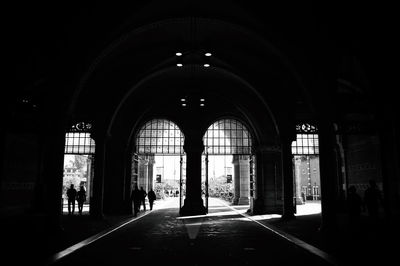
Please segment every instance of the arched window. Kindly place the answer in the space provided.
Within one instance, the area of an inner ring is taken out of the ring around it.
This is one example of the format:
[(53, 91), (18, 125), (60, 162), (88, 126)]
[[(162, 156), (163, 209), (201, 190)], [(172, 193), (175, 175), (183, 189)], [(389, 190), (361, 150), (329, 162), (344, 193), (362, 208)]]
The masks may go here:
[(183, 134), (179, 128), (176, 124), (170, 121), (162, 119), (154, 119), (147, 122), (139, 131), (136, 138), (136, 152), (139, 154), (182, 154), (185, 152), (183, 150), (184, 138)]
[(296, 141), (292, 141), (292, 154), (295, 155), (318, 155), (319, 153), (319, 146), (318, 131), (316, 127), (310, 124), (304, 123), (296, 126), (296, 130), (297, 134)]
[(206, 152), (210, 155), (217, 155), (240, 154), (252, 154), (252, 140), (249, 132), (245, 126), (240, 122), (234, 119), (223, 119), (216, 122), (210, 126), (204, 136), (203, 141), (205, 148)]
[(70, 130), (66, 133), (65, 140), (65, 149), (64, 154), (95, 154), (95, 142), (90, 136), (90, 131), (93, 126), (89, 123), (80, 122), (71, 126)]

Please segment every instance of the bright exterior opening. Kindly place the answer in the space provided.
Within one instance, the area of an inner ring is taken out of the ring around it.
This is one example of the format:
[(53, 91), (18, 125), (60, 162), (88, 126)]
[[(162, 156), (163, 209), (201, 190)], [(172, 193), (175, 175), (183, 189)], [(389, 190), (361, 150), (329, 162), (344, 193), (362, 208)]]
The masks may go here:
[(320, 202), (321, 198), (320, 189), (320, 179), (319, 156), (319, 145), (318, 132), (315, 126), (308, 124), (301, 124), (296, 127), (297, 134), (296, 141), (292, 141), (292, 149), (294, 173), (295, 184), (294, 191), (294, 197), (296, 205), (296, 211), (304, 214), (311, 213), (309, 214), (321, 212), (321, 206)]
[(132, 164), (131, 191), (135, 186), (142, 187), (147, 193), (150, 189), (154, 190), (158, 199), (163, 199), (173, 197), (178, 201), (181, 208), (185, 197), (186, 171), (186, 157), (183, 149), (184, 139), (184, 135), (176, 124), (171, 121), (163, 119), (153, 119), (144, 124), (138, 132), (136, 136), (136, 151), (133, 155)]
[(216, 197), (224, 200), (230, 203), (244, 205), (250, 204), (250, 197), (254, 197), (255, 189), (255, 184), (254, 157), (252, 154), (252, 141), (250, 133), (247, 129), (240, 121), (233, 119), (222, 119), (212, 124), (206, 132), (203, 138), (203, 142), (205, 146), (202, 163), (202, 177), (203, 197), (206, 203), (206, 207), (208, 207), (208, 197)]
[[(64, 167), (62, 194), (62, 210), (65, 215), (66, 213), (73, 214), (87, 214), (90, 210), (90, 203), (93, 193), (93, 172), (95, 148), (95, 142), (90, 136), (91, 124), (81, 122), (72, 126), (65, 136)], [(83, 201), (83, 205), (79, 206), (78, 195), (75, 200), (69, 202), (67, 192), (71, 187), (72, 184), (76, 191), (83, 190), (85, 191), (85, 200)]]

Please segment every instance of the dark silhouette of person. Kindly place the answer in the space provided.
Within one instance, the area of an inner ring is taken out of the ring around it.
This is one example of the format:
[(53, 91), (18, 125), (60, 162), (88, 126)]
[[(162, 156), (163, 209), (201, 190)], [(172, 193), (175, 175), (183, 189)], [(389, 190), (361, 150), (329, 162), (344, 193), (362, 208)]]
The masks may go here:
[(140, 192), (137, 185), (134, 186), (136, 187), (132, 190), (131, 195), (131, 200), (133, 203), (134, 216), (138, 216), (137, 215), (140, 209)]
[(85, 186), (80, 186), (80, 190), (77, 193), (78, 210), (80, 215), (82, 215), (83, 207), (83, 205), (86, 200), (86, 191), (84, 187)]
[(142, 186), (140, 189), (140, 201), (139, 208), (140, 210), (140, 205), (143, 204), (143, 208), (145, 212), (146, 210), (146, 208), (145, 199), (147, 195), (146, 191), (145, 191)]
[(374, 180), (370, 180), (369, 182), (369, 186), (365, 191), (364, 198), (364, 202), (366, 207), (368, 211), (369, 216), (376, 221), (379, 217), (379, 207), (382, 200), (380, 191), (379, 190)]
[(156, 195), (154, 191), (152, 190), (154, 189), (150, 189), (147, 196), (148, 196), (149, 203), (150, 209), (151, 210), (152, 210), (154, 201), (156, 200)]
[[(77, 194), (76, 188), (75, 190), (73, 183), (72, 185), (71, 183), (69, 190), (68, 188), (66, 195), (67, 193), (68, 201), (68, 213), (70, 214), (74, 214), (75, 208), (75, 202)], [(71, 209), (72, 207), (72, 211)]]
[(305, 193), (303, 192), (301, 192), (301, 196), (303, 203), (303, 205), (306, 201)]
[(359, 221), (360, 217), (362, 211), (363, 203), (361, 196), (357, 193), (357, 190), (355, 186), (350, 186), (348, 190), (347, 203), (347, 207), (349, 218), (350, 223), (353, 224)]

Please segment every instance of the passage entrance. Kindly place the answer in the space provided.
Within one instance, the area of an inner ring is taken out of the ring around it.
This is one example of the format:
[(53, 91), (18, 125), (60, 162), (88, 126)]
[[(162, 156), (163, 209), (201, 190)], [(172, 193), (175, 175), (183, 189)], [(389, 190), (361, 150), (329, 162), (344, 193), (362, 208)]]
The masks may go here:
[(179, 204), (181, 209), (185, 195), (186, 166), (186, 157), (183, 150), (184, 138), (183, 134), (177, 125), (169, 120), (161, 119), (153, 119), (144, 124), (138, 132), (136, 136), (136, 149), (132, 156), (132, 162), (131, 191), (135, 186), (142, 187), (147, 192), (152, 188), (156, 193), (158, 199), (169, 197), (179, 198)]
[[(90, 204), (93, 193), (93, 174), (95, 147), (95, 143), (91, 136), (91, 124), (89, 123), (80, 122), (71, 126), (70, 130), (66, 133), (65, 138), (64, 163), (63, 188), (62, 189), (62, 207), (63, 213), (67, 213), (71, 212), (83, 214), (84, 213), (89, 213), (90, 209)], [(72, 184), (77, 191), (81, 190), (85, 190), (86, 198), (83, 205), (82, 212), (79, 212), (78, 205), (76, 201), (68, 206), (68, 200), (67, 191), (71, 186)]]
[(254, 197), (255, 189), (254, 163), (255, 159), (252, 153), (252, 139), (250, 134), (246, 127), (239, 121), (235, 119), (222, 119), (212, 124), (206, 132), (203, 138), (203, 142), (205, 146), (202, 162), (203, 161), (202, 174), (203, 197), (208, 210), (208, 197), (218, 197), (234, 204), (246, 205), (250, 203), (250, 197)]
[(297, 135), (296, 140), (292, 144), (293, 165), (294, 173), (294, 206), (296, 206), (296, 213), (301, 207), (303, 209), (302, 213), (313, 212), (320, 212), (321, 207), (320, 204), (321, 197), (320, 192), (320, 182), (319, 159), (319, 141), (316, 127), (309, 124), (301, 124), (296, 127)]

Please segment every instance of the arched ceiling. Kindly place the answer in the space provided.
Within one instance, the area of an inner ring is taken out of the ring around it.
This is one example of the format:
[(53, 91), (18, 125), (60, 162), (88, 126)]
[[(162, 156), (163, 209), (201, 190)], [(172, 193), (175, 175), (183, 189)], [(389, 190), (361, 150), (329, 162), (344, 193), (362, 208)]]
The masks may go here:
[[(176, 99), (185, 95), (198, 94), (211, 98), (216, 94), (229, 99), (233, 105), (253, 104), (259, 102), (259, 111), (271, 114), (269, 105), (278, 110), (290, 110), (306, 92), (299, 79), (294, 67), (286, 56), (261, 35), (245, 27), (216, 19), (192, 17), (185, 17), (158, 21), (133, 29), (111, 43), (94, 61), (81, 80), (73, 96), (71, 108), (76, 114), (86, 113), (92, 116), (100, 115), (102, 120), (112, 113), (114, 117), (123, 104), (127, 104), (129, 96), (137, 101), (139, 96), (142, 104), (153, 105), (160, 100), (164, 109), (174, 109), (174, 106), (167, 106), (165, 102), (175, 104)], [(176, 52), (184, 53), (181, 57), (176, 56)], [(205, 56), (206, 51), (212, 53), (210, 57)], [(178, 62), (182, 63), (184, 67), (176, 67)], [(210, 67), (203, 67), (204, 63), (209, 63)]]
[[(371, 56), (367, 54), (378, 41), (368, 36), (377, 32), (368, 21), (368, 13), (375, 9), (367, 4), (363, 6), (363, 15), (357, 13), (355, 7), (349, 5), (335, 8), (325, 4), (271, 2), (267, 3), (242, 1), (131, 1), (125, 5), (107, 3), (71, 5), (32, 3), (22, 6), (10, 3), (7, 7), (8, 12), (6, 18), (11, 26), (6, 29), (7, 55), (11, 73), (8, 77), (12, 82), (9, 97), (3, 98), (7, 110), (13, 110), (27, 99), (30, 107), (42, 110), (50, 116), (64, 114), (73, 119), (102, 119), (110, 123), (124, 104), (131, 104), (137, 95), (141, 94), (143, 104), (155, 94), (178, 97), (186, 91), (196, 94), (200, 90), (211, 95), (216, 92), (220, 98), (228, 97), (233, 106), (245, 105), (251, 110), (250, 99), (258, 101), (257, 107), (267, 106), (273, 116), (289, 117), (288, 113), (313, 113), (315, 106), (330, 109), (334, 112), (348, 108), (344, 105), (334, 105), (343, 98), (337, 89), (339, 62), (343, 55), (356, 57), (369, 77), (370, 95), (377, 95), (373, 87), (381, 76), (378, 67), (374, 64), (378, 59), (377, 53)], [(184, 60), (185, 67), (175, 68), (177, 51), (190, 53)], [(208, 60), (212, 67), (206, 69), (201, 67), (204, 58), (200, 54), (207, 50), (214, 55)], [(379, 74), (374, 78), (370, 77), (374, 71)], [(149, 109), (154, 104), (154, 100), (148, 103)], [(329, 86), (321, 87), (325, 83)]]

